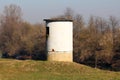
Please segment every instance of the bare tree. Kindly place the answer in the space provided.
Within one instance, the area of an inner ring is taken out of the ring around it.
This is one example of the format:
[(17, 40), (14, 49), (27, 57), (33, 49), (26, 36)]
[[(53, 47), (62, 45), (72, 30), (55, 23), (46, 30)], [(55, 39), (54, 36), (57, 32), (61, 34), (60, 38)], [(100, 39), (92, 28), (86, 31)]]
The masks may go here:
[(74, 20), (74, 31), (77, 32), (81, 31), (85, 26), (85, 24), (83, 18), (80, 14), (76, 14), (78, 15), (75, 15)]
[(112, 16), (110, 16), (109, 21), (109, 25), (112, 29), (112, 33), (113, 41), (113, 49), (114, 51), (115, 38), (116, 34), (114, 33), (116, 33), (116, 29), (119, 25), (118, 19), (117, 21), (116, 18)]
[(65, 12), (64, 13), (65, 19), (71, 19), (72, 20), (74, 15), (74, 11), (70, 8), (66, 8)]
[(12, 4), (10, 5), (5, 7), (4, 12), (2, 16), (2, 18), (0, 22), (1, 22), (1, 28), (2, 30), (0, 38), (1, 42), (0, 40), (0, 45), (3, 47), (1, 47), (3, 51), (6, 51), (10, 54), (12, 54), (16, 52), (19, 47), (17, 44), (17, 43), (19, 40), (19, 35), (18, 37), (19, 33), (19, 28), (21, 24), (21, 17), (22, 13), (21, 12), (21, 8), (18, 6)]

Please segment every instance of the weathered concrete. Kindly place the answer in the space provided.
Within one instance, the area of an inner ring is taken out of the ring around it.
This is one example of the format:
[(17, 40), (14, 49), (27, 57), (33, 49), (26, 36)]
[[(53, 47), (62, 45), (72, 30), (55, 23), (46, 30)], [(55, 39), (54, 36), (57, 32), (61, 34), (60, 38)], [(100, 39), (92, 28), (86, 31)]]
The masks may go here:
[(45, 19), (46, 23), (46, 50), (48, 61), (62, 61), (69, 62), (73, 62), (73, 21), (71, 20), (55, 20)]
[(47, 56), (49, 62), (50, 61), (62, 61), (69, 62), (73, 62), (73, 56), (72, 52), (48, 52), (48, 58)]

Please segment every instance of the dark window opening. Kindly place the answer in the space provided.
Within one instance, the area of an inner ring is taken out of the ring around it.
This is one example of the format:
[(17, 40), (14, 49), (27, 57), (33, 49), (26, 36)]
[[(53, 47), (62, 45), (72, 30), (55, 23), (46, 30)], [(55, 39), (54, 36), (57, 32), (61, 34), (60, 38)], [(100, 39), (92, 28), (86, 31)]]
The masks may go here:
[(49, 27), (46, 27), (46, 34), (48, 37), (49, 33)]

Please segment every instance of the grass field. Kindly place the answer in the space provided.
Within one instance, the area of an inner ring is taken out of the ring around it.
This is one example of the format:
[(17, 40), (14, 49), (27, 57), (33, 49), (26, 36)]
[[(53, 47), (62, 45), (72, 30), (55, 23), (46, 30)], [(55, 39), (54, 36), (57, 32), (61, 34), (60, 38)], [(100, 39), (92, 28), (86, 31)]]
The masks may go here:
[(105, 70), (95, 69), (90, 67), (75, 63), (63, 62), (57, 62), (41, 61), (37, 61), (29, 60), (23, 61), (7, 59), (0, 59), (0, 80), (120, 80), (120, 72), (114, 72)]

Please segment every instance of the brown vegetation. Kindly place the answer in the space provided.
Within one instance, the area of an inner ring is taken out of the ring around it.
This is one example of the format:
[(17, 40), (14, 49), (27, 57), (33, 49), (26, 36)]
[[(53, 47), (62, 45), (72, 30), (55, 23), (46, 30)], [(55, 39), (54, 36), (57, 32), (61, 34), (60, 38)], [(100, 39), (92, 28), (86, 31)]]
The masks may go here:
[[(89, 23), (85, 23), (82, 16), (78, 14), (74, 14), (73, 10), (72, 10), (69, 8), (67, 8), (64, 14), (56, 17), (51, 18), (54, 19), (72, 19), (74, 23), (74, 29), (73, 27), (74, 33), (74, 61), (76, 62), (85, 64), (90, 65), (94, 67), (103, 68), (111, 68), (111, 67), (116, 70), (120, 70), (120, 68), (117, 66), (120, 66), (120, 27), (119, 22), (116, 17), (110, 16), (111, 17), (107, 20), (106, 20), (100, 17), (95, 17), (91, 16), (88, 22)], [(15, 5), (12, 5), (5, 7), (4, 13), (0, 18), (0, 49), (5, 57), (7, 52), (8, 55), (6, 56), (10, 56), (15, 58), (17, 58), (13, 56), (19, 55), (21, 56), (22, 55), (27, 56), (25, 55), (31, 56), (35, 59), (40, 59), (40, 58), (44, 59), (43, 56), (43, 55), (45, 51), (45, 26), (42, 24), (37, 24), (33, 25), (27, 22), (23, 21), (22, 16), (20, 15), (22, 15), (20, 7), (19, 7)]]
[[(26, 56), (26, 55), (30, 56), (31, 55), (36, 56), (35, 52), (36, 53), (41, 53), (41, 50), (43, 53), (45, 46), (45, 27), (41, 24), (37, 24), (33, 25), (29, 23), (22, 20), (21, 11), (20, 7), (19, 7), (15, 5), (9, 5), (11, 6), (6, 6), (4, 12), (4, 13), (5, 14), (1, 15), (0, 22), (0, 32), (1, 30), (0, 37), (0, 48), (3, 54), (7, 54), (12, 57), (16, 57), (15, 58), (20, 55)], [(6, 55), (2, 56), (5, 57), (6, 57)]]

